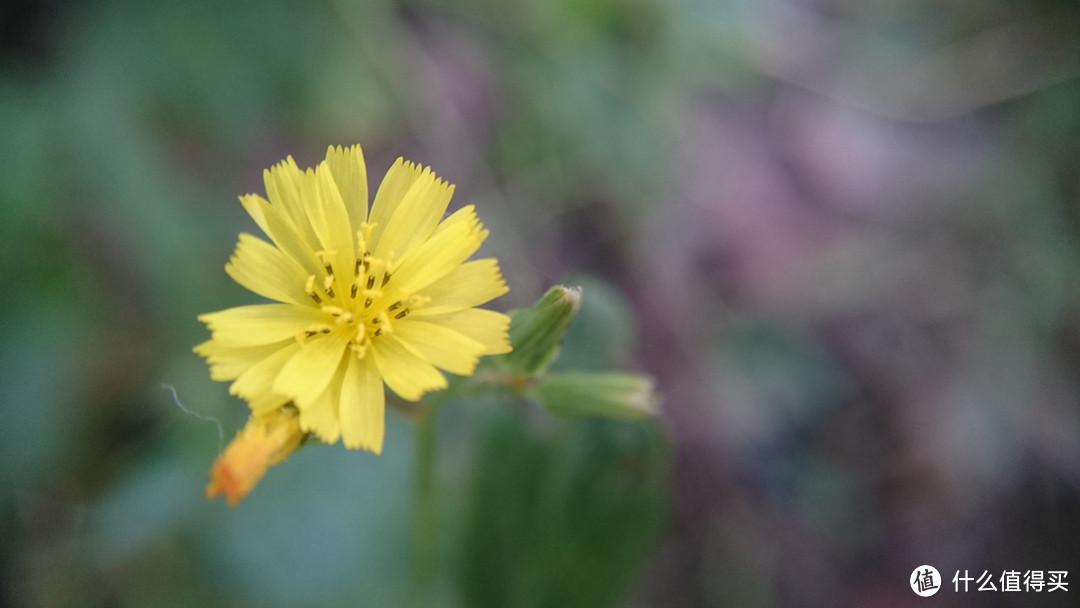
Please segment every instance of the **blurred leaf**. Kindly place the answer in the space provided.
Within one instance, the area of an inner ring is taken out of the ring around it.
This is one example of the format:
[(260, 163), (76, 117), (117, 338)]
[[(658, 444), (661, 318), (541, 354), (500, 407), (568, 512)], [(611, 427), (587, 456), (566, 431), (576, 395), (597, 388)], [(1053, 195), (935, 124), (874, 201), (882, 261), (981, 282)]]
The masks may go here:
[(47, 487), (65, 457), (72, 452), (72, 444), (82, 419), (82, 412), (67, 412), (76, 380), (74, 367), (79, 348), (85, 337), (84, 326), (68, 311), (42, 302), (42, 309), (7, 320), (3, 325), (7, 339), (0, 349), (0, 388), (4, 396), (3, 412), (10, 432), (0, 446), (0, 457), (5, 466), (0, 469), (0, 485), (6, 488), (26, 488), (37, 491)]
[(376, 606), (398, 605), (401, 601), (407, 567), (413, 456), (411, 426), (395, 415), (387, 417), (387, 450), (380, 456), (335, 446), (316, 445), (302, 449), (272, 471), (239, 507), (232, 509), (219, 502), (212, 508), (219, 513), (212, 527), (201, 532), (199, 540), (208, 555), (201, 563), (215, 585), (240, 592), (258, 606)]
[(654, 425), (593, 420), (558, 424), (551, 435), (538, 435), (514, 412), (499, 409), (490, 420), (475, 457), (471, 512), (467, 520), (462, 559), (461, 584), (467, 605), (479, 608), (560, 607), (598, 608), (615, 602), (626, 590), (662, 528), (666, 504), (667, 447)]
[(722, 374), (744, 378), (753, 384), (753, 389), (761, 399), (759, 405), (769, 408), (767, 414), (791, 424), (810, 420), (823, 409), (834, 405), (851, 390), (843, 370), (829, 357), (828, 352), (811, 342), (786, 332), (781, 328), (765, 322), (754, 322), (732, 328), (725, 342), (721, 359)]

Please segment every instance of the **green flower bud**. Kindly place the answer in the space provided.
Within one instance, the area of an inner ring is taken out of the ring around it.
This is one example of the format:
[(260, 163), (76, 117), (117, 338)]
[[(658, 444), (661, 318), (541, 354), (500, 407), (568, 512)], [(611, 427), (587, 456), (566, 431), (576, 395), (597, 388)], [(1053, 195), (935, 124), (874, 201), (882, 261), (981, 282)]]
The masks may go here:
[(571, 372), (549, 375), (542, 380), (536, 392), (536, 397), (543, 407), (554, 414), (565, 416), (598, 416), (611, 418), (634, 419), (656, 415), (658, 411), (658, 400), (652, 378), (634, 374), (613, 372), (607, 373)]
[(580, 307), (581, 289), (562, 286), (556, 286), (549, 289), (537, 303), (530, 307), (509, 312), (511, 320), (509, 332), (513, 350), (505, 356), (504, 361), (512, 373), (527, 376), (538, 376), (544, 373), (549, 365), (557, 358), (563, 336)]

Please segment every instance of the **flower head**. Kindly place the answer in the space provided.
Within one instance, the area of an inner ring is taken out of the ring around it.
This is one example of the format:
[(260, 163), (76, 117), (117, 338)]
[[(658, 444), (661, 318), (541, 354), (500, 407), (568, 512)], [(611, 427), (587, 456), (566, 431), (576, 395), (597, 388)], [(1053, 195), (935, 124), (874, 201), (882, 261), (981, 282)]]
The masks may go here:
[(242, 306), (199, 316), (211, 331), (211, 338), (194, 349), (208, 361), (212, 379), (232, 382), (229, 392), (246, 400), (255, 418), (272, 413), (291, 403), (296, 408), (299, 429), (331, 444), (341, 438), (346, 447), (381, 452), (384, 433), (384, 385), (409, 402), (448, 384), (440, 370), (470, 376), (481, 356), (509, 352), (508, 316), (476, 307), (508, 291), (495, 259), (468, 260), (488, 236), (470, 204), (443, 218), (454, 189), (429, 169), (398, 159), (386, 174), (369, 209), (365, 162), (359, 145), (349, 148), (331, 147), (315, 169), (300, 170), (291, 157), (263, 173), (267, 198), (251, 193), (239, 200), (271, 242), (243, 233), (225, 271), (240, 285), (277, 303)]

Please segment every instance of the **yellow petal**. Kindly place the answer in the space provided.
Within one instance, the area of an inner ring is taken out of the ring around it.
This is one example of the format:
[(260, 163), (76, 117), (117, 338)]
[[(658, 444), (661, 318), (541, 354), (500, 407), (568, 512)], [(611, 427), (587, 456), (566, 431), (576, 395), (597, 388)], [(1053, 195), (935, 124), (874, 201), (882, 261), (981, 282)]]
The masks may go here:
[(280, 212), (280, 217), (287, 220), (312, 250), (319, 250), (318, 242), (310, 217), (314, 177), (299, 169), (292, 157), (290, 156), (283, 161), (264, 171), (264, 184), (268, 198), (273, 207)]
[(252, 416), (261, 416), (277, 410), (291, 401), (289, 396), (276, 393), (270, 390), (267, 390), (247, 400), (248, 406), (252, 412)]
[(256, 194), (247, 194), (239, 197), (241, 204), (257, 225), (269, 238), (271, 233), (266, 216), (266, 210), (269, 209), (269, 202)]
[(403, 399), (410, 401), (418, 401), (425, 392), (445, 388), (447, 384), (445, 377), (433, 366), (408, 350), (391, 334), (385, 334), (374, 341), (371, 351), (380, 374), (387, 386)]
[(436, 281), (421, 291), (419, 295), (430, 297), (431, 303), (414, 311), (414, 315), (420, 316), (450, 312), (483, 304), (508, 292), (508, 288), (501, 274), (497, 261), (494, 257), (466, 262), (442, 278)]
[(340, 419), (343, 442), (346, 448), (351, 449), (363, 448), (377, 454), (381, 454), (385, 432), (385, 389), (373, 358), (348, 357), (348, 365), (342, 385), (340, 403)]
[(467, 376), (472, 374), (480, 357), (487, 350), (482, 343), (444, 326), (420, 320), (406, 318), (394, 324), (394, 336), (399, 339), (406, 348), (426, 361), (439, 368), (458, 375)]
[(273, 379), (277, 376), (286, 362), (299, 350), (299, 346), (296, 342), (292, 342), (251, 367), (237, 378), (229, 387), (229, 393), (244, 398), (250, 402), (267, 398), (267, 393), (273, 392), (271, 387)]
[(341, 397), (342, 383), (345, 376), (348, 357), (341, 359), (332, 377), (323, 392), (307, 405), (299, 405), (300, 419), (301, 428), (316, 435), (325, 443), (332, 444), (336, 442), (340, 436), (341, 432), (338, 416), (338, 404)]
[(479, 248), (488, 233), (478, 221), (471, 205), (457, 211), (436, 229), (432, 236), (409, 252), (406, 259), (398, 268), (390, 285), (398, 293), (415, 293), (447, 275), (455, 269)]
[[(413, 183), (421, 175), (421, 168), (413, 163), (405, 161), (399, 157), (387, 172), (377, 191), (370, 212), (368, 221), (374, 225), (372, 232), (373, 243), (378, 242), (389, 221), (398, 205)], [(373, 247), (370, 242), (369, 248)]]
[(483, 344), (487, 355), (502, 354), (512, 351), (508, 331), (511, 318), (501, 313), (483, 309), (471, 308), (456, 312), (420, 317), (425, 321), (451, 329)]
[(213, 340), (229, 346), (252, 346), (272, 343), (295, 337), (299, 333), (314, 325), (328, 323), (333, 317), (312, 306), (300, 306), (292, 304), (261, 304), (236, 307), (217, 312), (200, 315), (198, 319), (206, 324), (211, 331)]
[(234, 347), (225, 345), (210, 339), (194, 347), (194, 352), (207, 359), (212, 379), (216, 381), (228, 381), (236, 378), (253, 366), (288, 344), (287, 340), (264, 345), (244, 347)]
[(369, 199), (365, 160), (360, 145), (355, 145), (348, 148), (330, 146), (327, 150), (325, 160), (344, 202), (350, 221), (350, 227), (353, 234), (360, 229), (360, 223), (367, 221), (367, 211)]
[(308, 275), (301, 266), (272, 245), (250, 234), (241, 233), (234, 255), (224, 269), (240, 285), (261, 296), (281, 302), (297, 304), (306, 304), (311, 301), (308, 295), (304, 292), (303, 285)]
[(352, 265), (355, 260), (354, 231), (351, 227), (350, 219), (344, 202), (327, 165), (322, 163), (316, 169), (315, 173), (317, 184), (317, 202), (318, 212), (313, 215), (317, 223), (316, 227), (324, 251), (328, 252), (343, 289), (350, 284)]
[(251, 194), (240, 197), (240, 202), (278, 248), (302, 267), (309, 274), (317, 272), (320, 266), (315, 253), (316, 249), (302, 236), (292, 221), (285, 216), (283, 212), (258, 195)]
[(291, 396), (301, 410), (310, 407), (327, 386), (338, 367), (350, 337), (346, 331), (334, 331), (328, 334), (321, 334), (306, 341), (282, 368), (279, 374), (273, 380), (272, 387), (274, 391)]
[(442, 218), (452, 196), (454, 187), (441, 180), (428, 168), (424, 168), (421, 174), (415, 179), (398, 204), (376, 243), (373, 254), (384, 259), (403, 259), (410, 246), (428, 237)]

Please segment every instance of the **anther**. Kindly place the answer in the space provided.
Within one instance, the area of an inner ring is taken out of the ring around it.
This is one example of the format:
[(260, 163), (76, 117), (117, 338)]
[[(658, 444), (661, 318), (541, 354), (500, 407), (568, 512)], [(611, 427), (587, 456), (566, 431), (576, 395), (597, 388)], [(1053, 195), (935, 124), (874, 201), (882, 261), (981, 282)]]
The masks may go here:
[(307, 280), (305, 284), (305, 292), (313, 299), (316, 304), (321, 304), (323, 300), (319, 297), (314, 288), (315, 282), (315, 275), (310, 275)]
[(399, 300), (394, 303), (388, 307), (388, 310), (392, 312), (393, 311), (401, 307), (403, 303)]
[(333, 288), (334, 275), (330, 273), (330, 275), (324, 278), (323, 283), (324, 289), (327, 294), (330, 298), (334, 298), (335, 294)]
[(320, 260), (323, 264), (324, 268), (328, 275), (332, 275), (333, 271), (331, 263), (329, 259), (330, 252), (324, 251), (319, 251), (315, 254)]
[(406, 316), (411, 311), (407, 308), (406, 308), (394, 316), (395, 319), (400, 319)]
[(413, 295), (408, 298), (409, 306), (415, 307), (419, 307), (425, 305), (431, 301), (431, 296)]
[(362, 222), (361, 227), (364, 234), (363, 242), (368, 242), (371, 240), (371, 236), (374, 228), (376, 227), (377, 223)]
[(383, 277), (381, 284), (381, 286), (385, 286), (390, 279), (392, 275), (388, 272), (386, 272)]
[(358, 287), (359, 287), (357, 283), (353, 283), (351, 287), (350, 294), (351, 299), (355, 299), (358, 292)]

